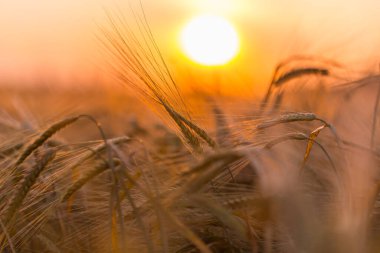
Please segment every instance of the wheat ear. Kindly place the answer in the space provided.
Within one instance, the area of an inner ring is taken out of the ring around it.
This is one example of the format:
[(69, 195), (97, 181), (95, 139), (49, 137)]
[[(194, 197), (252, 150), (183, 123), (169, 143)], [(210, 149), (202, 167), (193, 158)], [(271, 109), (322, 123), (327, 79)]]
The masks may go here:
[(299, 112), (295, 113), (288, 113), (263, 122), (257, 125), (255, 128), (259, 130), (271, 127), (278, 124), (294, 122), (301, 121), (312, 121), (317, 120), (321, 121), (324, 123), (326, 122), (320, 119), (313, 113), (302, 113)]
[(206, 131), (196, 125), (192, 122), (176, 112), (174, 112), (179, 119), (183, 122), (191, 129), (201, 138), (212, 148), (214, 148), (217, 146), (215, 142), (206, 132)]
[(300, 77), (306, 75), (318, 75), (327, 76), (329, 75), (329, 71), (328, 69), (320, 68), (297, 68), (299, 69), (295, 69), (282, 75), (274, 82), (274, 85), (279, 86), (286, 82), (291, 80), (292, 79)]
[(181, 131), (187, 140), (188, 142), (196, 152), (200, 153), (202, 150), (201, 146), (200, 145), (199, 139), (193, 134), (191, 132), (183, 123), (181, 119), (179, 118), (179, 114), (177, 113), (165, 103), (162, 103), (165, 109), (178, 126), (180, 127)]
[(5, 224), (7, 224), (12, 218), (17, 210), (18, 210), (29, 191), (36, 181), (40, 174), (48, 164), (48, 163), (54, 159), (56, 151), (50, 149), (43, 155), (41, 159), (31, 170), (23, 179), (20, 184), (13, 196), (11, 200), (6, 213), (4, 217)]
[(36, 139), (29, 145), (24, 150), (16, 161), (15, 166), (16, 167), (22, 163), (31, 153), (39, 147), (48, 139), (54, 134), (60, 130), (68, 125), (73, 123), (78, 120), (81, 116), (77, 116), (73, 117), (67, 118), (56, 123), (52, 125), (46, 130)]

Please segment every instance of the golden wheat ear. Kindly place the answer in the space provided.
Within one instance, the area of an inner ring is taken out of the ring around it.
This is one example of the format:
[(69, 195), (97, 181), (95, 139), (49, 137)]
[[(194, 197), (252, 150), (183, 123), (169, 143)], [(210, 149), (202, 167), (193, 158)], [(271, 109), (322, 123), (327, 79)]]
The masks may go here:
[[(306, 76), (312, 75), (325, 77), (329, 76), (333, 76), (331, 72), (331, 68), (340, 69), (344, 69), (344, 66), (337, 62), (330, 59), (325, 59), (320, 57), (316, 57), (303, 55), (295, 55), (279, 63), (276, 67), (272, 76), (272, 79), (268, 86), (267, 91), (265, 96), (261, 102), (261, 112), (263, 112), (267, 105), (274, 89), (282, 86), (286, 83), (292, 80)], [(302, 64), (308, 67), (294, 67), (294, 63)], [(291, 69), (287, 71), (283, 69)]]
[(256, 129), (259, 130), (265, 129), (279, 124), (294, 122), (301, 121), (310, 121), (319, 120), (315, 114), (313, 113), (306, 113), (298, 112), (296, 113), (289, 113), (281, 115), (277, 117), (272, 118), (268, 120), (264, 121), (256, 126)]
[(177, 113), (175, 114), (191, 129), (202, 139), (212, 148), (216, 148), (217, 146), (216, 142), (211, 138), (205, 130), (201, 128), (191, 121), (181, 115)]
[(293, 79), (299, 78), (303, 76), (310, 75), (315, 75), (328, 76), (330, 72), (329, 71), (328, 69), (324, 68), (315, 68), (309, 67), (311, 68), (298, 68), (285, 73), (286, 74), (281, 75), (279, 78), (274, 81), (274, 85), (276, 86), (280, 86), (286, 82), (287, 82)]
[(78, 120), (81, 116), (76, 116), (74, 117), (70, 117), (62, 120), (52, 125), (48, 128), (41, 134), (29, 145), (24, 149), (17, 159), (14, 166), (16, 175), (15, 174), (16, 181), (19, 176), (17, 170), (18, 170), (18, 166), (22, 164), (32, 153), (34, 151), (45, 143), (49, 138), (60, 130)]
[[(133, 12), (140, 34), (135, 34), (130, 28), (130, 24), (127, 23), (122, 15), (115, 13), (107, 12), (109, 23), (111, 29), (103, 29), (102, 32), (105, 36), (105, 40), (100, 40), (106, 49), (118, 63), (111, 66), (115, 70), (117, 78), (123, 83), (127, 85), (140, 95), (142, 95), (142, 100), (159, 104), (179, 128), (180, 133), (194, 152), (199, 153), (203, 151), (200, 141), (203, 140), (207, 145), (213, 149), (217, 146), (215, 142), (206, 131), (192, 121), (189, 114), (177, 84), (174, 79), (155, 40), (152, 32), (146, 18), (143, 8), (141, 8), (142, 15)], [(141, 36), (141, 42), (137, 39)]]
[(13, 217), (21, 205), (23, 201), (27, 195), (32, 186), (34, 185), (38, 178), (40, 174), (53, 159), (54, 159), (56, 152), (54, 149), (51, 149), (46, 152), (30, 171), (22, 180), (18, 186), (14, 194), (9, 203), (6, 214), (4, 216), (3, 220), (6, 225)]

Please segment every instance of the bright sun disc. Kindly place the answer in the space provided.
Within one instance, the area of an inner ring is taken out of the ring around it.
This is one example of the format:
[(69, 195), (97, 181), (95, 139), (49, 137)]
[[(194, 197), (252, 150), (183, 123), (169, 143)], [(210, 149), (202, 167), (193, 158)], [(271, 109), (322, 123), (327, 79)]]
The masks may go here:
[(219, 16), (207, 15), (199, 16), (191, 20), (184, 28), (181, 35), (181, 44), (184, 51), (189, 58), (198, 63), (209, 66), (225, 64), (235, 57), (238, 52), (239, 42), (237, 33), (232, 25), (225, 19)]

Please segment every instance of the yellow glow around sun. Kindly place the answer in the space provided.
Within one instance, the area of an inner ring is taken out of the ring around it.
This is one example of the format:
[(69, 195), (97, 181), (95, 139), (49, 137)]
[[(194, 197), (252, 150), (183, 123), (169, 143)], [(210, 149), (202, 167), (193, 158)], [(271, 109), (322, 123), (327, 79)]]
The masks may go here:
[(208, 66), (221, 65), (225, 64), (235, 57), (239, 49), (239, 41), (237, 33), (233, 26), (225, 19), (221, 17), (212, 15), (202, 15), (191, 20), (184, 28), (181, 35), (181, 45), (186, 55), (195, 62)]

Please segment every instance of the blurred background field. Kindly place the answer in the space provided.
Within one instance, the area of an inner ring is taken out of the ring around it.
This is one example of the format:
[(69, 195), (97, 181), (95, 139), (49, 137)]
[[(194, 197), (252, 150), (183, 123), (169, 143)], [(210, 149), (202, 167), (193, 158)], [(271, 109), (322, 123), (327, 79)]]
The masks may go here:
[[(313, 55), (335, 60), (342, 63), (352, 71), (378, 71), (378, 46), (380, 39), (378, 29), (380, 4), (376, 0), (358, 1), (270, 1), (226, 0), (184, 1), (165, 0), (157, 1), (146, 0), (142, 3), (155, 38), (179, 85), (185, 88), (196, 81), (199, 86), (212, 86), (217, 79), (227, 93), (254, 94), (264, 91), (277, 64), (292, 55)], [(110, 55), (105, 53), (96, 37), (102, 37), (99, 27), (108, 25), (106, 10), (119, 9), (131, 24), (135, 22), (129, 5), (138, 10), (140, 1), (119, 1), (97, 0), (34, 2), (20, 0), (0, 3), (0, 26), (1, 33), (0, 56), (0, 83), (15, 86), (47, 84), (51, 86), (68, 85), (72, 86), (85, 85), (92, 87), (98, 82), (114, 88), (114, 81), (106, 63)], [(181, 48), (179, 41), (181, 30), (191, 18), (205, 13), (209, 13), (222, 16), (229, 20), (237, 30), (240, 38), (241, 47), (239, 55), (227, 66), (215, 68), (206, 68), (190, 62)], [(234, 82), (234, 89), (229, 88)]]

